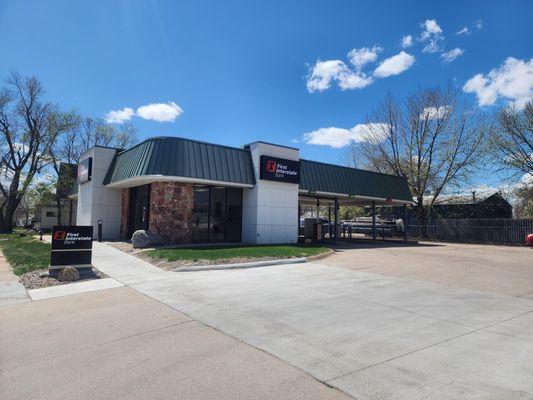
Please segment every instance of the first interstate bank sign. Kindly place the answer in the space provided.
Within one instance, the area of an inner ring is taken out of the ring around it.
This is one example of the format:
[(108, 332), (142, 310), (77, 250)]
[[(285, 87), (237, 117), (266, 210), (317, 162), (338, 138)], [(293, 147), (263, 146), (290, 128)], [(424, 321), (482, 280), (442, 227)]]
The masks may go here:
[(299, 161), (278, 158), (270, 156), (262, 155), (260, 158), (260, 179), (283, 182), (290, 183), (299, 183), (300, 169)]

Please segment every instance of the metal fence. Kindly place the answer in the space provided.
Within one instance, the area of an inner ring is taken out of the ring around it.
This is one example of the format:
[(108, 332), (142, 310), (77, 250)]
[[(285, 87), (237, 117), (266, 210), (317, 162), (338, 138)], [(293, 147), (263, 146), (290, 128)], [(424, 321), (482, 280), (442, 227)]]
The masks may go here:
[(526, 235), (533, 233), (533, 219), (437, 219), (430, 224), (423, 226), (412, 224), (406, 225), (407, 233), (409, 237), (424, 237), (436, 240), (455, 242), (478, 243), (513, 244), (524, 244)]

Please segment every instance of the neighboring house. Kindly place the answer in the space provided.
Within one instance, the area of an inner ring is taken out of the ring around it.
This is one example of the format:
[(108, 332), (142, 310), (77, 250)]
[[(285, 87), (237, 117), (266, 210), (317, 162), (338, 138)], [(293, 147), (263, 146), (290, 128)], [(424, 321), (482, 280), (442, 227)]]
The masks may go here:
[(457, 195), (443, 196), (439, 198), (433, 208), (432, 212), (436, 218), (447, 219), (463, 219), (468, 218), (472, 219), (491, 218), (512, 218), (513, 209), (510, 203), (502, 196), (500, 192), (492, 192), (476, 193), (475, 191), (470, 195)]
[[(432, 196), (426, 196), (424, 199), (424, 204), (427, 210), (427, 216), (429, 220), (440, 219), (467, 219), (500, 218), (512, 218), (513, 212), (512, 205), (497, 191), (489, 191), (480, 193), (474, 192), (467, 195), (441, 195), (431, 209), (428, 208), (432, 200)], [(404, 218), (404, 212), (402, 208), (394, 206), (392, 207), (378, 207), (377, 214), (384, 219), (391, 219)], [(407, 220), (413, 220), (417, 219), (416, 206), (407, 209)], [(370, 210), (367, 206), (364, 211), (369, 215)]]
[[(77, 201), (71, 198), (72, 190), (75, 186), (77, 171), (77, 164), (60, 163), (58, 180), (56, 184), (56, 192), (59, 197), (61, 214), (56, 203), (51, 203), (39, 205), (36, 210), (35, 215), (32, 221), (35, 229), (46, 231), (51, 230), (54, 225), (76, 225)], [(61, 215), (60, 221), (59, 214)]]
[(34, 229), (46, 231), (51, 230), (54, 225), (57, 225), (58, 219), (57, 206), (53, 205), (44, 205), (39, 208), (38, 212), (35, 216), (34, 221)]

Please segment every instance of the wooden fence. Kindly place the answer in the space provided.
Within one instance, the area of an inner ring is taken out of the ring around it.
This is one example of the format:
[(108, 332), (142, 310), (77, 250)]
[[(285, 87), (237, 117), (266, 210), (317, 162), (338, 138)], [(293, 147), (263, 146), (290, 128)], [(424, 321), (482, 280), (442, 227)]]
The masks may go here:
[(426, 226), (421, 226), (414, 224), (407, 224), (406, 229), (409, 237), (426, 237), (430, 239), (454, 242), (477, 243), (514, 244), (524, 244), (526, 235), (533, 233), (533, 219), (438, 219)]

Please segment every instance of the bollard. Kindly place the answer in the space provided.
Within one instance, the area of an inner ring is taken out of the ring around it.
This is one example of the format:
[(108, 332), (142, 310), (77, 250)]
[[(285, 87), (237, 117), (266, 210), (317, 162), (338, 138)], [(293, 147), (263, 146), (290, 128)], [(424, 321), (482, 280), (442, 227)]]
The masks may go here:
[(97, 241), (100, 242), (102, 241), (102, 228), (103, 222), (102, 220), (98, 220), (98, 226)]

